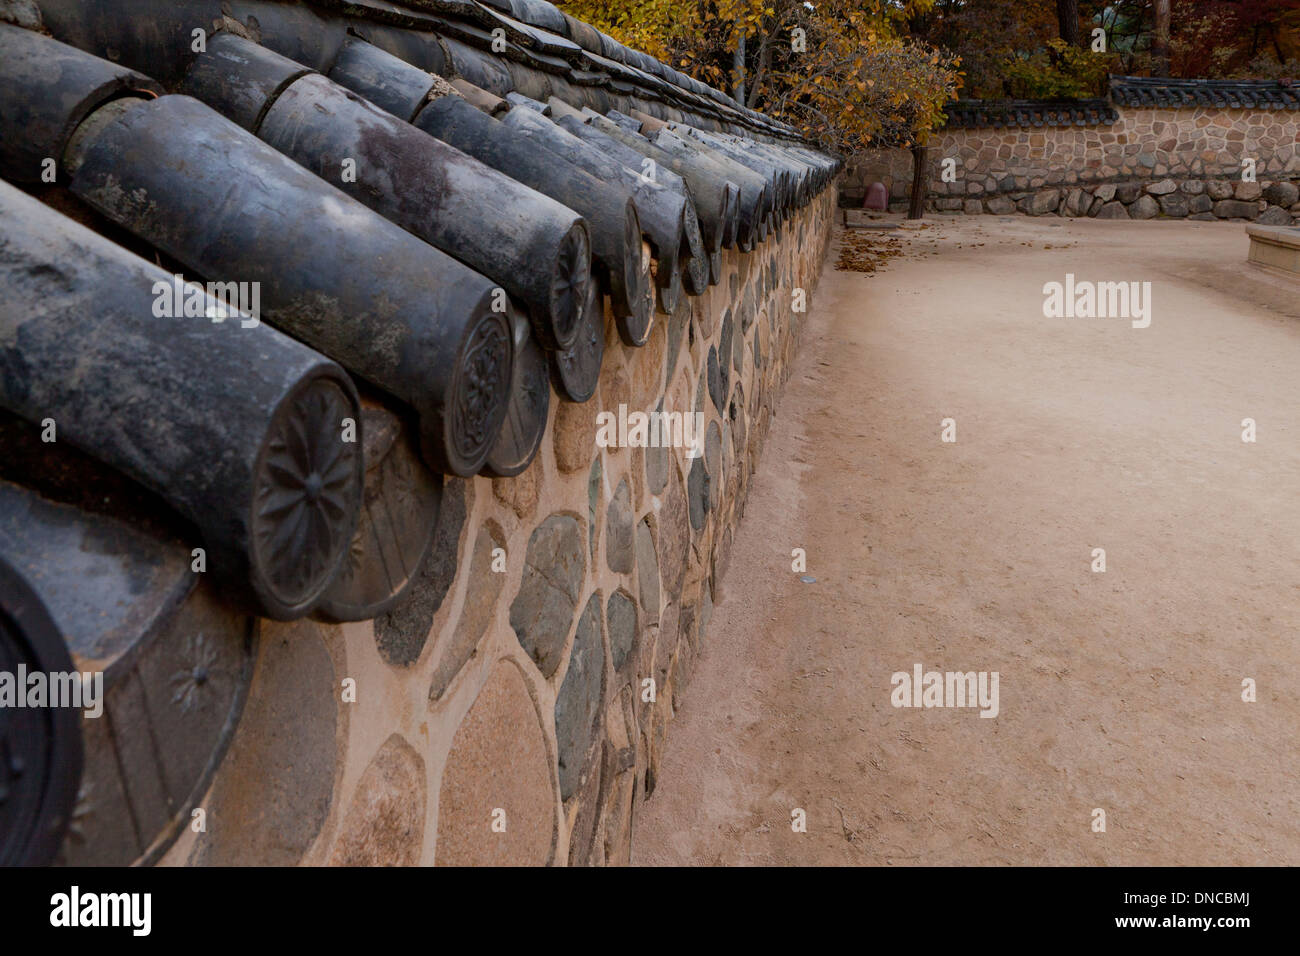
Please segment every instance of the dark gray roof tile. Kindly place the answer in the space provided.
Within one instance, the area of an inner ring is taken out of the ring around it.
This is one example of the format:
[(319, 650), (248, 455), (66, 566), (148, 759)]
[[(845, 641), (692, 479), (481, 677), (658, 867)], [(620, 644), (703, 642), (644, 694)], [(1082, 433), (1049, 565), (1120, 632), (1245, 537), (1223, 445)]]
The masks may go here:
[(1052, 127), (1074, 125), (1111, 125), (1118, 119), (1118, 114), (1105, 99), (1084, 100), (956, 100), (943, 108), (947, 118), (945, 125), (949, 128), (967, 128)]
[(1300, 109), (1300, 84), (1286, 81), (1160, 78), (1112, 75), (1110, 79), (1110, 93), (1115, 104), (1120, 106), (1152, 108), (1197, 107), (1290, 110)]

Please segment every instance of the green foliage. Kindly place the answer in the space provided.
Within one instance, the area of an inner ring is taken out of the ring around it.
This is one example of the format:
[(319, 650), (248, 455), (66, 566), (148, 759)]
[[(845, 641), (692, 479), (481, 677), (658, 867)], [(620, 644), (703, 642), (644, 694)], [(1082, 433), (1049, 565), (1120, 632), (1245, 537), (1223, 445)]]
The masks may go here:
[(1011, 54), (1004, 62), (1003, 72), (1006, 94), (1014, 98), (1041, 99), (1101, 97), (1111, 64), (1111, 58), (1080, 47), (1071, 47), (1060, 39), (1048, 41), (1044, 49), (1030, 54)]

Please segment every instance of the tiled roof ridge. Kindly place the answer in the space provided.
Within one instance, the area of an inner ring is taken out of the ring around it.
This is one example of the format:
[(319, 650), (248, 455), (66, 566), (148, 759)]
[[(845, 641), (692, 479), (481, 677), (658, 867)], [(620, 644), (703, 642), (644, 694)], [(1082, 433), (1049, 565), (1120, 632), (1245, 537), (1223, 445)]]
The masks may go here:
[[(467, 0), (437, 3), (465, 16), (447, 30), (434, 14), (370, 0), (302, 5), (264, 0), (186, 0), (146, 25), (112, 6), (83, 9), (76, 0), (42, 0), (43, 24), (0, 25), (0, 204), (29, 228), (8, 230), (14, 255), (38, 268), (63, 261), (84, 235), (114, 232), (103, 252), (106, 289), (137, 288), (136, 254), (216, 286), (262, 289), (238, 307), (255, 313), (228, 362), (232, 375), (282, 348), (297, 376), (262, 395), (242, 418), (249, 434), (222, 433), (203, 439), (238, 465), (226, 499), (176, 475), (166, 441), (120, 441), (115, 419), (94, 417), (109, 406), (74, 407), (61, 365), (40, 358), (42, 390), (0, 381), (0, 406), (32, 423), (52, 416), (91, 457), (153, 491), (213, 544), (213, 561), (238, 603), (268, 617), (293, 618), (325, 608), (359, 497), (360, 472), (328, 465), (343, 501), (313, 540), (328, 560), (306, 567), (279, 554), (281, 507), (264, 524), (241, 522), (250, 488), (269, 501), (284, 470), (243, 456), (297, 429), (327, 450), (334, 437), (318, 420), (371, 420), (375, 434), (408, 434), (420, 474), (508, 477), (528, 468), (543, 438), (551, 389), (570, 402), (589, 401), (597, 386), (608, 314), (625, 346), (645, 345), (656, 320), (724, 279), (723, 249), (752, 252), (832, 183), (841, 161), (802, 146), (708, 121), (639, 94), (643, 85), (676, 90), (666, 82)], [(470, 25), (485, 20), (608, 73), (566, 77), (503, 58), (499, 34)], [(179, 376), (209, 344), (165, 332), (157, 306), (122, 298), (115, 314), (139, 317), (168, 353), (157, 364)], [(105, 346), (84, 356), (112, 393), (130, 362)], [(61, 310), (15, 311), (5, 321), (36, 322), (57, 341), (75, 303)], [(191, 432), (208, 421), (181, 401), (169, 415)], [(318, 267), (345, 258), (374, 265), (351, 271)], [(202, 50), (189, 46), (193, 23), (209, 27)], [(336, 492), (309, 482), (310, 506)], [(182, 287), (161, 270), (147, 278), (155, 285)], [(457, 38), (498, 40), (483, 53)], [(540, 21), (538, 0), (514, 12)], [(10, 268), (0, 262), (0, 282), (20, 284)], [(630, 77), (629, 94), (614, 88), (614, 74)], [(22, 347), (35, 356), (34, 331)]]
[(1285, 80), (1254, 80), (1146, 77), (1113, 75), (1109, 78), (1111, 97), (1117, 105), (1132, 107), (1182, 107), (1199, 106), (1272, 110), (1300, 110), (1300, 82)]
[(413, 29), (445, 32), (477, 50), (491, 50), (494, 29), (504, 30), (505, 48), (492, 53), (542, 71), (560, 74), (567, 68), (580, 74), (570, 80), (581, 85), (609, 85), (622, 92), (634, 92), (665, 105), (712, 118), (755, 133), (788, 140), (808, 142), (794, 127), (738, 103), (730, 96), (574, 18), (544, 0), (491, 0), (482, 4), (471, 0), (407, 0), (401, 3), (384, 0), (309, 0), (309, 4), (331, 9), (347, 16), (365, 16)]
[(1108, 100), (1100, 98), (1083, 99), (1055, 99), (955, 100), (944, 107), (948, 128), (1003, 127), (1041, 127), (1109, 125), (1117, 121), (1118, 113)]
[(1110, 79), (1112, 85), (1118, 83), (1131, 86), (1162, 87), (1207, 87), (1216, 88), (1249, 87), (1263, 89), (1278, 87), (1286, 89), (1295, 88), (1300, 90), (1300, 82), (1287, 79), (1237, 79), (1190, 77), (1159, 77), (1111, 74)]
[(1198, 107), (1276, 110), (1300, 110), (1300, 81), (1280, 80), (1237, 80), (1202, 78), (1175, 78), (1110, 75), (1109, 98), (1000, 99), (958, 99), (944, 106), (948, 128), (1021, 127), (1111, 125), (1119, 118), (1116, 108), (1181, 108)]

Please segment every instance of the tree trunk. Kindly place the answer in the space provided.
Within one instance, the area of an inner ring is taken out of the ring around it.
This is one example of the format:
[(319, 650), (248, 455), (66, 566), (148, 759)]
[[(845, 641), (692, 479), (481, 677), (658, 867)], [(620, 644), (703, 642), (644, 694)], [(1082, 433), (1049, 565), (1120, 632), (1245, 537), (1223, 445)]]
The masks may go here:
[(909, 207), (907, 218), (913, 220), (922, 219), (923, 206), (928, 184), (928, 164), (927, 147), (921, 146), (912, 146), (913, 166), (913, 176)]
[(1157, 76), (1168, 76), (1170, 68), (1169, 55), (1170, 21), (1170, 0), (1154, 0), (1154, 33), (1152, 43), (1152, 75)]
[[(757, 67), (755, 77), (751, 83), (747, 106), (752, 109), (757, 107), (757, 100), (762, 82), (770, 65), (771, 55), (771, 48), (768, 36), (765, 32), (761, 40)], [(1280, 62), (1284, 59), (1280, 57)]]
[(1059, 33), (1061, 39), (1071, 46), (1080, 46), (1079, 11), (1079, 0), (1056, 0), (1056, 5)]
[(733, 98), (737, 104), (743, 107), (745, 103), (745, 61), (746, 33), (740, 32), (738, 40), (738, 44), (734, 55), (733, 66)]

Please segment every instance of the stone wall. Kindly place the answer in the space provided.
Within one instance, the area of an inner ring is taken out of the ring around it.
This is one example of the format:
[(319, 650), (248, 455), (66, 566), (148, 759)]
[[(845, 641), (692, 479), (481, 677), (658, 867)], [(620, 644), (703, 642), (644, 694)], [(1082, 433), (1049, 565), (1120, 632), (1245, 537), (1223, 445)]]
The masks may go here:
[[(384, 618), (358, 624), (260, 622), (256, 671), (236, 736), (203, 801), (203, 833), (189, 827), (163, 860), (170, 864), (542, 864), (627, 863), (636, 805), (652, 794), (666, 730), (706, 636), (715, 586), (725, 572), (731, 543), (802, 324), (794, 289), (812, 293), (833, 223), (835, 189), (828, 189), (749, 255), (726, 249), (722, 282), (659, 320), (645, 348), (625, 348), (609, 316), (599, 394), (583, 405), (553, 399), (545, 441), (531, 467), (514, 479), (447, 479), (432, 562), (421, 571), (416, 593)], [(611, 448), (597, 443), (597, 415), (637, 410), (702, 411), (706, 425), (702, 456), (691, 458), (687, 448)]]
[[(1300, 112), (1276, 111), (1197, 107), (1184, 109), (1121, 109), (1114, 125), (1066, 126), (1051, 128), (961, 128), (940, 130), (930, 145), (931, 166), (926, 208), (942, 212), (1083, 216), (1110, 218), (1240, 218), (1287, 225), (1300, 216)], [(876, 150), (859, 158), (846, 178), (841, 202), (858, 205), (870, 181), (881, 181), (889, 188), (891, 209), (904, 210), (911, 185), (911, 156), (907, 150)], [(1244, 158), (1255, 159), (1256, 182), (1242, 182)], [(956, 159), (954, 182), (943, 181), (942, 159)]]

